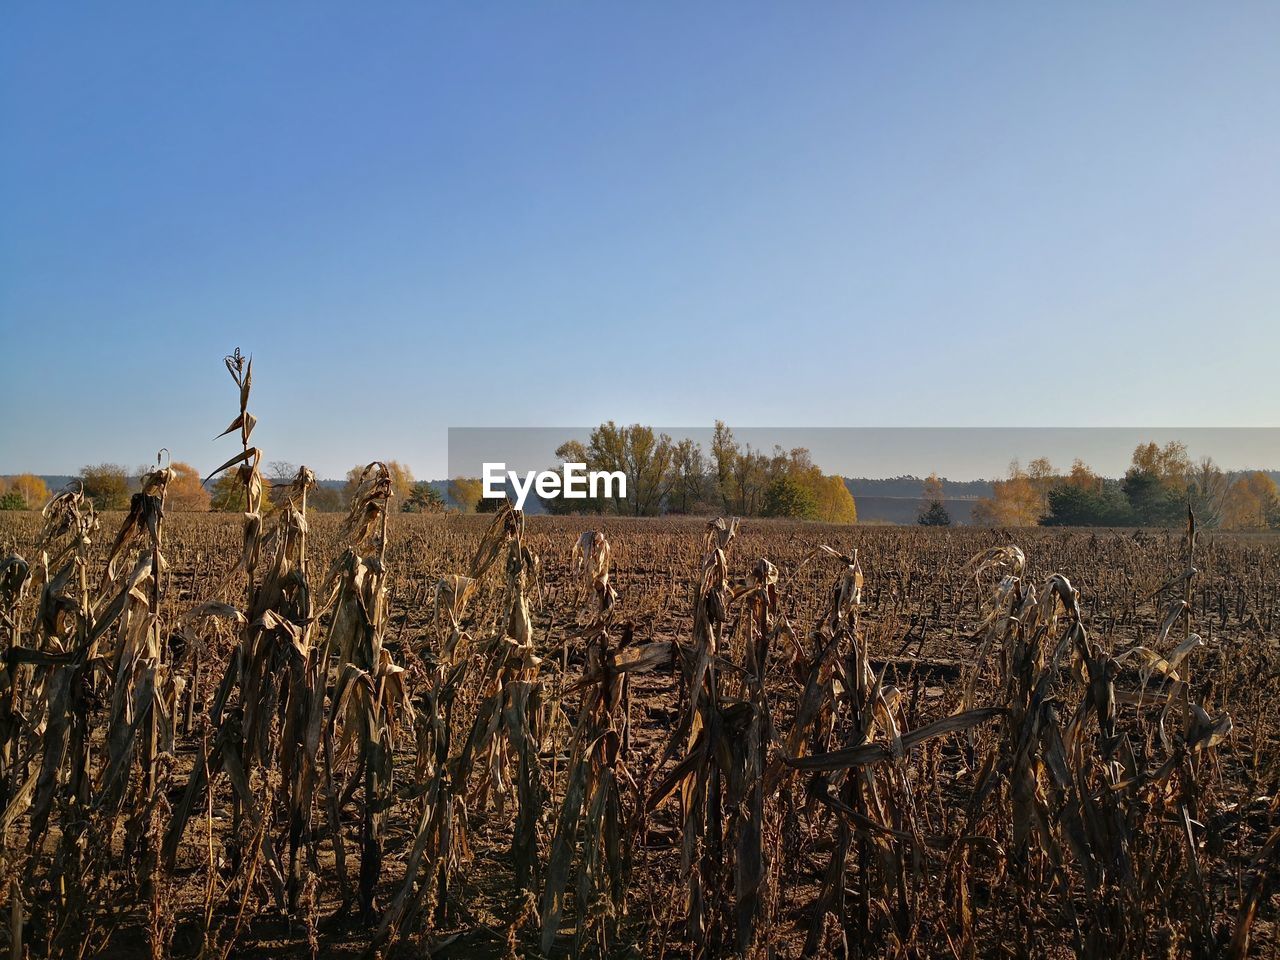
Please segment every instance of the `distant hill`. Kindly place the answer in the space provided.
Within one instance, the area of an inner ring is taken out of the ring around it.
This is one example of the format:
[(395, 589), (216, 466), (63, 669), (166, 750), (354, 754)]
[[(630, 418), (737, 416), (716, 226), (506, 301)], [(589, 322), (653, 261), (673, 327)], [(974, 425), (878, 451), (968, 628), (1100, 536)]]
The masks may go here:
[[(906, 475), (898, 477), (883, 479), (859, 478), (844, 478), (844, 482), (856, 500), (865, 497), (914, 498), (918, 500), (923, 494), (925, 478)], [(973, 499), (992, 496), (993, 490), (989, 480), (955, 481), (943, 478), (941, 482), (945, 499)]]
[[(855, 499), (859, 523), (915, 524), (922, 501), (925, 478), (908, 475), (883, 479), (861, 478), (843, 478), (846, 485)], [(988, 480), (964, 481), (953, 481), (943, 478), (942, 483), (945, 506), (954, 524), (963, 525), (971, 523), (973, 507), (978, 499), (991, 496), (994, 488)]]
[[(915, 523), (923, 494), (924, 477), (904, 476), (889, 479), (843, 478), (856, 502), (859, 522), (906, 524)], [(954, 524), (963, 525), (972, 522), (972, 513), (977, 500), (992, 496), (994, 491), (990, 480), (958, 481), (943, 479), (944, 504)], [(1280, 485), (1280, 471), (1268, 470), (1264, 472)], [(1229, 471), (1226, 476), (1231, 480), (1250, 471)]]
[[(876, 524), (915, 524), (921, 504), (920, 498), (905, 497), (859, 496), (855, 498), (859, 523)], [(972, 520), (972, 511), (977, 502), (976, 498), (964, 499), (945, 499), (944, 504), (954, 525), (968, 525)]]

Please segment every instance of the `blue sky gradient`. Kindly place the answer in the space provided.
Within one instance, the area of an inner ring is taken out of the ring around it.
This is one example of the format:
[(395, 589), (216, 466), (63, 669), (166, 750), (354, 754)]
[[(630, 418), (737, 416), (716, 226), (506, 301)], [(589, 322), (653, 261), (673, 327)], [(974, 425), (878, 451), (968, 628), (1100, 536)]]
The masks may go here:
[(271, 458), (310, 463), (324, 476), (376, 457), (406, 460), (421, 477), (444, 473), (447, 426), (587, 424), (604, 420), (755, 425), (1276, 426), (1280, 394), (1280, 5), (1270, 4), (352, 4), (5, 4), (0, 28), (0, 471), (71, 472), (88, 461), (146, 462), (161, 445), (206, 470), (231, 452), (211, 440), (235, 414), (234, 391), (219, 358), (237, 345), (255, 356), (257, 441)]

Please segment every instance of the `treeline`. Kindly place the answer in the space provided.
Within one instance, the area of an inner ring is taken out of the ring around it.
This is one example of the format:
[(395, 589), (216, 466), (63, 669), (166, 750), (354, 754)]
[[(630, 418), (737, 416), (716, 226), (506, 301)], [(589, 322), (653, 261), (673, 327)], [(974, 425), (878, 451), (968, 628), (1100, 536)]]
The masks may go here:
[[(183, 462), (172, 462), (175, 478), (167, 485), (165, 510), (179, 512), (243, 512), (245, 508), (245, 485), (236, 468), (231, 469), (204, 483), (196, 467)], [(141, 490), (141, 478), (154, 468), (144, 466), (131, 470), (119, 464), (103, 463), (83, 466), (73, 480), (98, 511), (129, 510), (131, 496)], [(448, 506), (445, 496), (429, 482), (415, 480), (410, 469), (399, 461), (388, 461), (387, 465), (393, 479), (393, 495), (399, 509), (405, 512), (442, 513)], [(40, 510), (52, 494), (43, 478), (30, 474), (0, 479), (0, 510)], [(364, 467), (363, 463), (348, 470), (344, 487), (317, 485), (308, 492), (307, 505), (309, 512), (346, 512)], [(269, 513), (281, 505), (299, 468), (294, 463), (273, 460), (258, 470), (264, 489), (263, 509)]]
[(1175, 527), (1184, 522), (1189, 505), (1202, 526), (1241, 530), (1280, 529), (1280, 492), (1275, 481), (1265, 472), (1228, 473), (1219, 468), (1209, 456), (1192, 463), (1184, 444), (1174, 441), (1162, 447), (1154, 443), (1140, 444), (1133, 453), (1131, 465), (1121, 479), (1102, 478), (1078, 458), (1067, 473), (1058, 470), (1045, 458), (1036, 459), (1024, 468), (1016, 461), (1011, 464), (1007, 478), (993, 482), (993, 495), (974, 504), (973, 523), (990, 526), (1100, 526)]
[(582, 500), (546, 499), (542, 505), (551, 513), (591, 513), (633, 516), (730, 514), (748, 517), (780, 517), (852, 524), (857, 520), (856, 503), (841, 477), (822, 473), (805, 448), (761, 450), (737, 442), (727, 424), (717, 420), (709, 451), (689, 438), (677, 440), (640, 423), (622, 427), (611, 420), (593, 429), (587, 442), (567, 441), (554, 452), (561, 462), (585, 463), (587, 471), (623, 471), (627, 477), (626, 496)]
[[(619, 426), (611, 420), (594, 429), (586, 443), (569, 440), (554, 451), (561, 462), (582, 462), (588, 470), (623, 471), (628, 478), (626, 496), (582, 500), (548, 499), (540, 503), (548, 513), (590, 513), (641, 516), (669, 514), (781, 517), (841, 523), (857, 522), (856, 500), (842, 477), (823, 473), (805, 448), (761, 450), (737, 442), (730, 427), (717, 420), (709, 450), (691, 439), (675, 440), (644, 425)], [(1014, 460), (1005, 478), (989, 482), (991, 495), (974, 500), (971, 523), (989, 526), (1035, 526), (1173, 527), (1181, 524), (1190, 505), (1202, 526), (1241, 530), (1280, 529), (1280, 490), (1268, 472), (1223, 472), (1209, 456), (1192, 463), (1183, 443), (1139, 444), (1122, 479), (1102, 478), (1079, 458), (1064, 472), (1042, 457), (1024, 466)], [(458, 477), (444, 485), (416, 480), (406, 464), (387, 460), (398, 509), (407, 512), (481, 512), (494, 509), (499, 501), (483, 499), (480, 479)], [(205, 484), (194, 466), (174, 461), (175, 478), (167, 489), (166, 510), (243, 512), (245, 485), (234, 468)], [(76, 479), (97, 510), (126, 510), (150, 466), (133, 469), (108, 463), (83, 466)], [(894, 479), (921, 492), (918, 521), (927, 525), (950, 525), (946, 502), (956, 497), (953, 483), (934, 476)], [(50, 498), (50, 489), (40, 476), (25, 474), (0, 479), (0, 510), (38, 510)], [(348, 470), (345, 487), (318, 485), (308, 493), (307, 509), (320, 512), (346, 511), (364, 464)], [(265, 489), (264, 509), (275, 509), (299, 469), (293, 463), (273, 461), (258, 469)]]
[[(97, 511), (129, 509), (131, 496), (141, 490), (141, 478), (155, 468), (145, 466), (130, 470), (120, 465), (105, 463), (84, 466), (71, 481), (78, 484)], [(198, 471), (188, 463), (176, 462), (170, 464), (176, 475), (167, 487), (166, 508), (179, 511), (208, 511), (211, 495), (203, 488)], [(31, 473), (0, 480), (0, 510), (41, 510), (53, 495), (44, 479)]]
[[(443, 513), (447, 507), (446, 499), (432, 483), (415, 479), (411, 469), (405, 463), (387, 459), (386, 464), (392, 481), (392, 502), (399, 511), (415, 513)], [(345, 483), (341, 488), (319, 484), (308, 492), (307, 509), (319, 512), (345, 512), (349, 508), (367, 464), (357, 464), (347, 471)], [(268, 510), (275, 509), (286, 499), (289, 487), (298, 470), (297, 465), (282, 460), (267, 463), (264, 477), (266, 492), (265, 505)], [(244, 485), (233, 470), (219, 476), (212, 486), (210, 509), (237, 513), (244, 509)]]

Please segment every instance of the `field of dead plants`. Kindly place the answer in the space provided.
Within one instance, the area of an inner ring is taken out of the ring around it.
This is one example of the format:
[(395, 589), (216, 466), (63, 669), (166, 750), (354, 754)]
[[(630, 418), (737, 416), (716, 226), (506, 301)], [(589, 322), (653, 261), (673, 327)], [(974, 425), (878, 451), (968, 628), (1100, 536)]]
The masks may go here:
[(287, 508), (247, 539), (241, 521), (221, 515), (129, 514), (97, 517), (71, 494), (41, 517), (11, 513), (0, 535), (14, 551), (0, 575), (7, 653), (3, 715), (5, 939), (21, 935), (28, 956), (454, 955), (610, 955), (1167, 956), (1270, 955), (1276, 814), (1279, 542), (1217, 535), (1146, 534), (959, 531), (693, 521), (401, 516), (383, 511), (384, 479), (375, 467), (351, 518), (311, 517)]
[(1273, 888), (1278, 854), (1280, 540), (1184, 531), (1120, 533), (882, 528), (732, 521), (404, 515), (395, 511), (390, 470), (371, 462), (343, 518), (306, 512), (314, 476), (304, 467), (267, 514), (248, 404), (250, 377), (238, 354), (227, 361), (240, 392), (239, 453), (226, 464), (245, 484), (245, 516), (164, 514), (168, 467), (147, 475), (127, 514), (98, 515), (76, 489), (59, 494), (43, 511), (0, 519), (0, 817), (0, 945), (12, 956), (956, 956), (1238, 957), (1275, 955)]

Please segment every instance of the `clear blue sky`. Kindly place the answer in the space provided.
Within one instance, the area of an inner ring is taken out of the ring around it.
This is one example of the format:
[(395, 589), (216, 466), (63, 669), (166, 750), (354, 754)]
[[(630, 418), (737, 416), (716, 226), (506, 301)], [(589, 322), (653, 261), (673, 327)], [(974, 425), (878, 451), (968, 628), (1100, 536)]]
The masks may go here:
[(328, 476), (376, 456), (404, 459), (423, 477), (444, 472), (447, 426), (588, 424), (604, 420), (755, 425), (1276, 425), (1280, 386), (1280, 4), (640, 3), (308, 3), (5, 3), (0, 18), (0, 471), (71, 472), (88, 461), (144, 462), (160, 445), (207, 470), (235, 445), (210, 441), (235, 414), (233, 391), (219, 358), (237, 344), (254, 354), (259, 441), (269, 458), (309, 463)]

